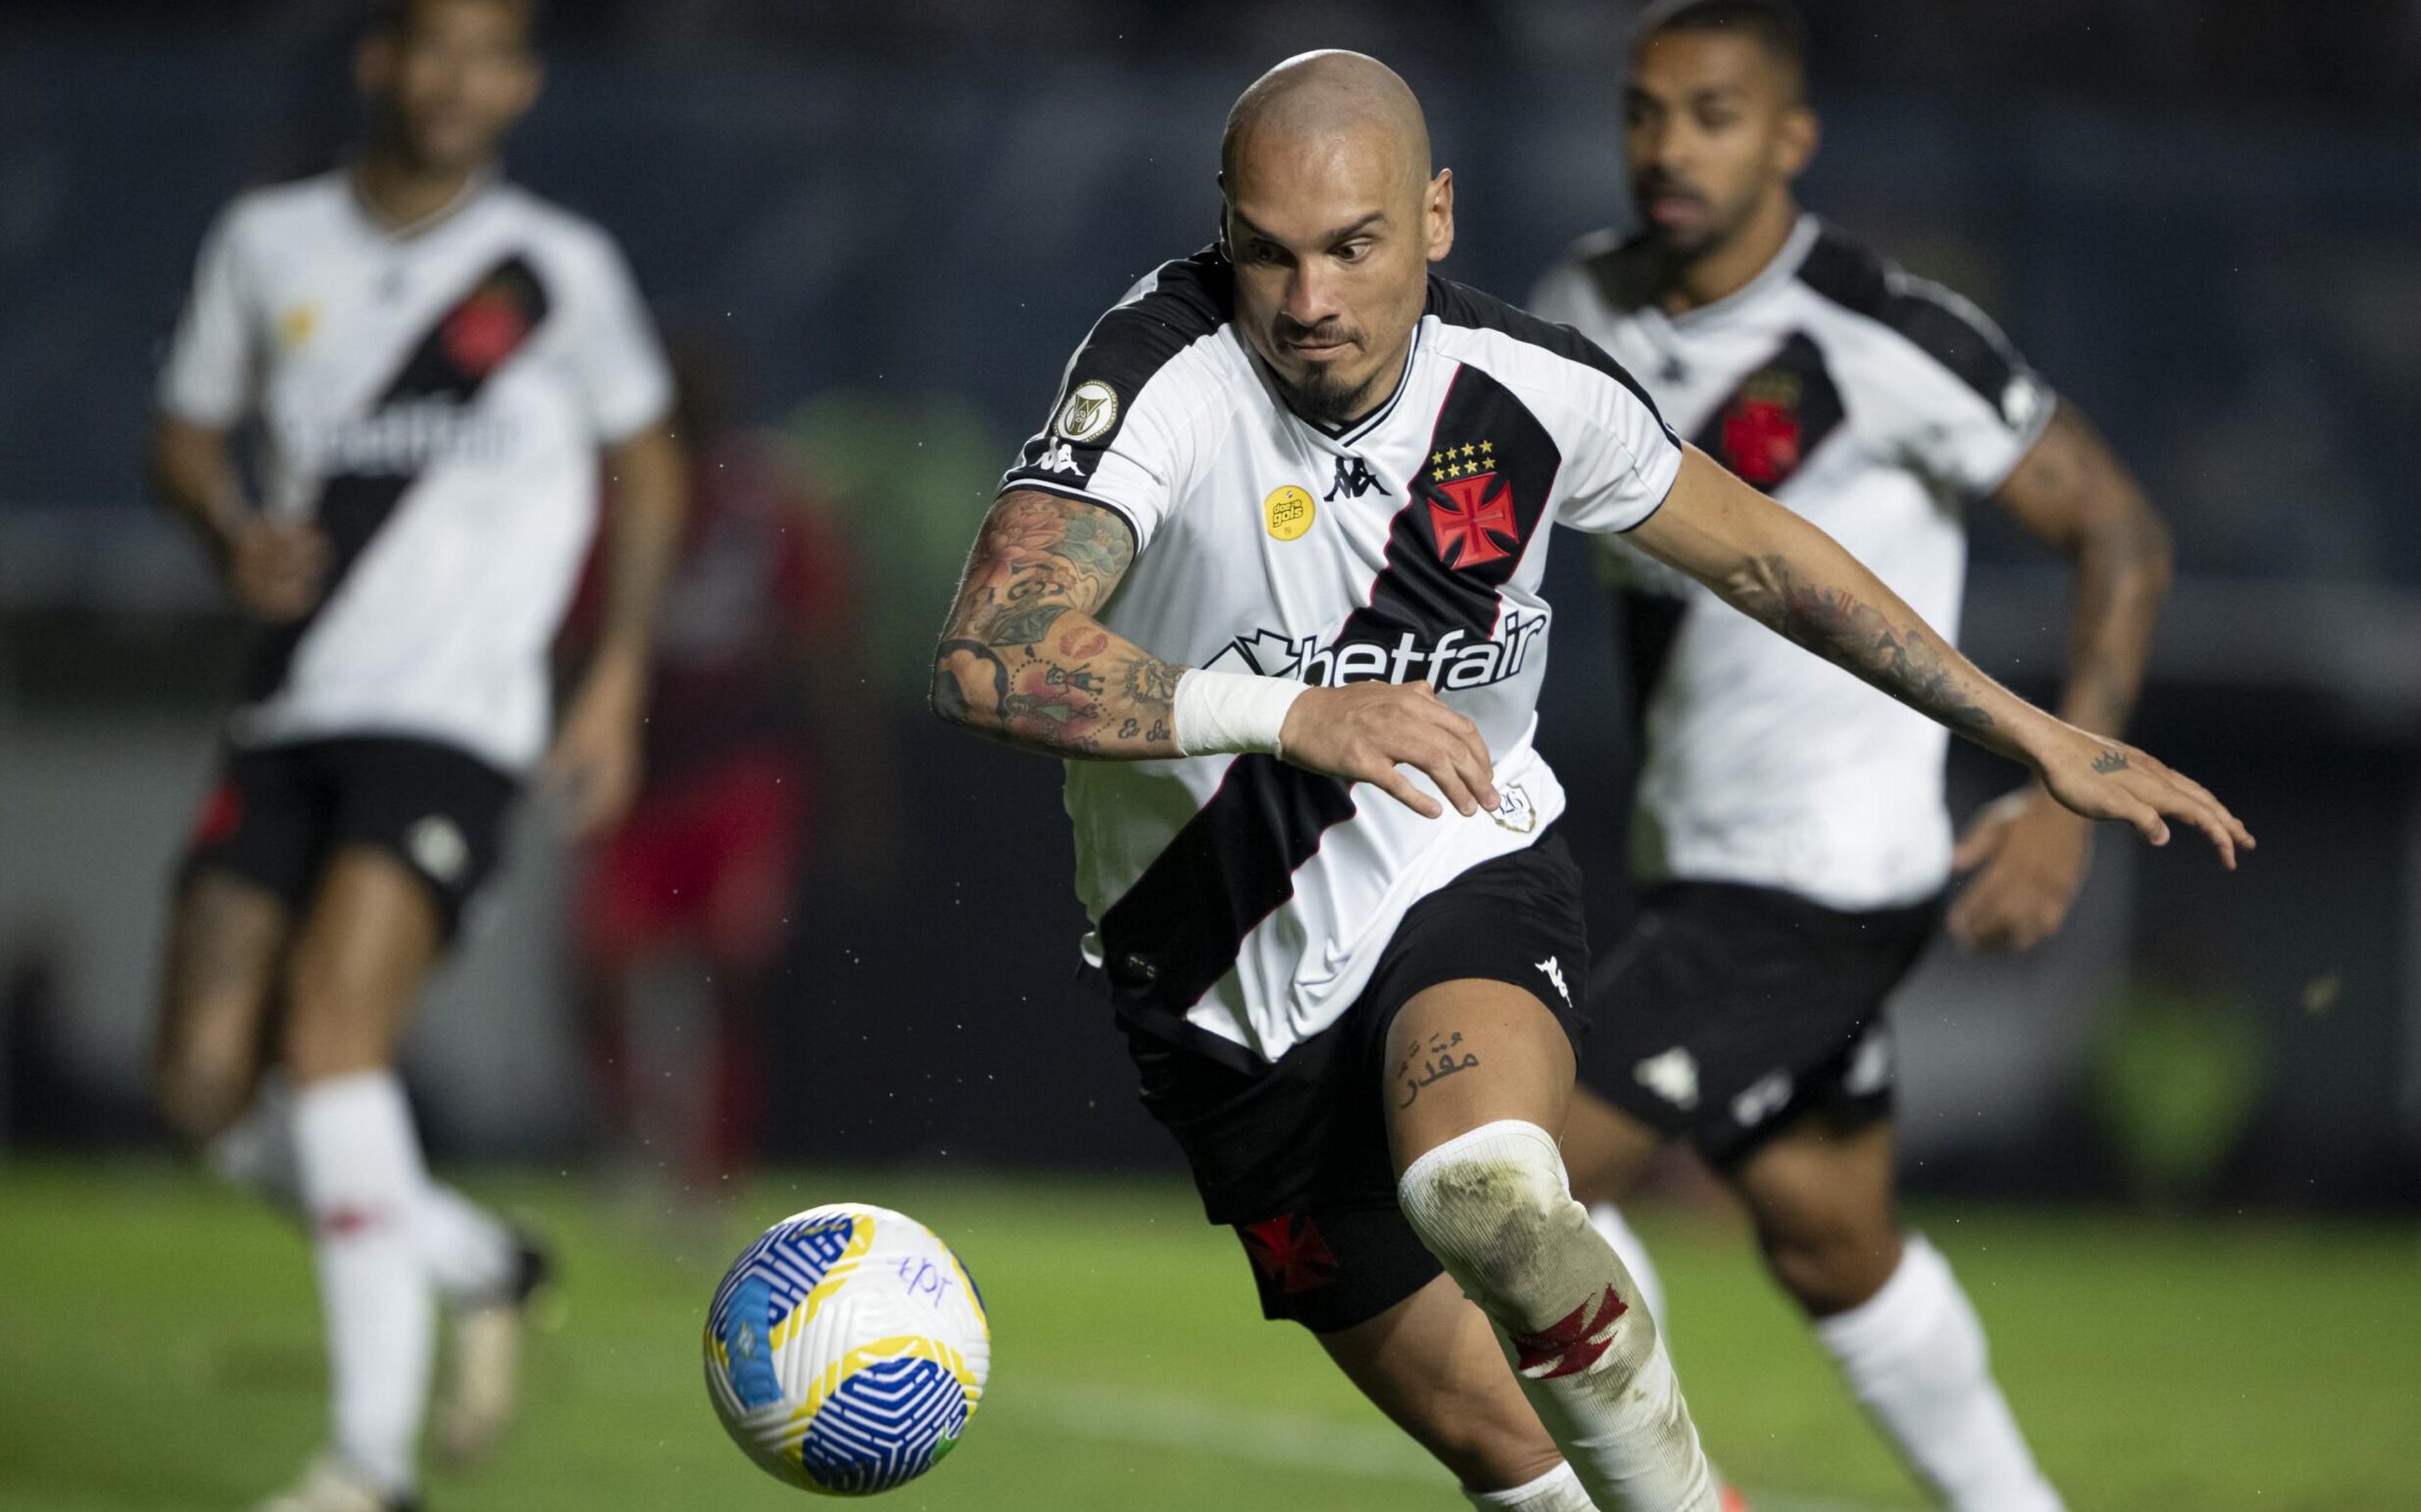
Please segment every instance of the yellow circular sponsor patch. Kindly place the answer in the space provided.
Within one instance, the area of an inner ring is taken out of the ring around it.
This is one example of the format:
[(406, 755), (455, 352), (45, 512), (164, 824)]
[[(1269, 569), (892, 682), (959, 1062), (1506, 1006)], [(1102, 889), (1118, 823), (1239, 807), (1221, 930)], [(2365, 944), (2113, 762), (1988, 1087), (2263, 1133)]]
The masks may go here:
[(1301, 538), (1311, 528), (1316, 511), (1312, 495), (1303, 487), (1288, 485), (1272, 491), (1264, 501), (1265, 519), (1269, 535), (1281, 541), (1290, 541)]

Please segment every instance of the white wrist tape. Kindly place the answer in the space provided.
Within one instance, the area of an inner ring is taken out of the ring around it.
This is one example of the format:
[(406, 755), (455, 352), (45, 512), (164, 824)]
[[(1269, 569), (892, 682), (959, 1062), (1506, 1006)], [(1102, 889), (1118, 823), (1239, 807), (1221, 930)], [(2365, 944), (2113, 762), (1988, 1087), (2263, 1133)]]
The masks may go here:
[(1289, 709), (1307, 686), (1294, 679), (1191, 669), (1182, 674), (1176, 687), (1173, 702), (1174, 740), (1180, 753), (1188, 756), (1221, 753), (1280, 753), (1280, 734)]

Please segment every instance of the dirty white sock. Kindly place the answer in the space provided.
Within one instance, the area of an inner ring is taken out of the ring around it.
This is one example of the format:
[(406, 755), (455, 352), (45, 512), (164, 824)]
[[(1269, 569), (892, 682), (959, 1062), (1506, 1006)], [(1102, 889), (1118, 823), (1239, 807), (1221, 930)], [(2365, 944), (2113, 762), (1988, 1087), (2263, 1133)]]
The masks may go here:
[(1481, 1512), (1594, 1512), (1594, 1505), (1571, 1467), (1567, 1463), (1523, 1486), (1508, 1490), (1486, 1492), (1465, 1490), (1466, 1498)]

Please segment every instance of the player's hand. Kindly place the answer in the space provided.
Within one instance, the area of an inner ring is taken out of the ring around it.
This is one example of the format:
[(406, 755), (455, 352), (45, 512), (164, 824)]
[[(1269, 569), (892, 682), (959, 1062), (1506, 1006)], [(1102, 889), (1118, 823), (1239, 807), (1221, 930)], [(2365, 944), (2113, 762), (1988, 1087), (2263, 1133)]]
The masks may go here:
[(1947, 930), (1959, 945), (1967, 950), (2029, 949), (2058, 931), (2082, 884), (2091, 856), (2091, 823), (2060, 805), (2039, 786), (2030, 784), (1987, 805), (1976, 817), (1954, 851), (1953, 870), (1972, 874), (1947, 915)]
[(249, 513), (226, 536), (225, 569), (230, 593), (244, 613), (271, 624), (289, 623), (306, 615), (320, 600), (330, 556), (325, 534), (314, 524)]
[(2033, 753), (2043, 785), (2063, 806), (2088, 818), (2126, 821), (2155, 847), (2168, 843), (2171, 820), (2182, 821), (2203, 832), (2213, 844), (2224, 865), (2234, 870), (2238, 850), (2252, 850), (2257, 842), (2241, 823), (2209, 790), (2138, 749), (2053, 720), (2049, 738)]
[(577, 838), (592, 837), (620, 820), (636, 796), (641, 773), (640, 726), (645, 702), (645, 669), (641, 654), (609, 649), (601, 651), (570, 705), (542, 768), (543, 786), (561, 803), (569, 830)]
[(1426, 681), (1400, 684), (1366, 680), (1336, 687), (1308, 689), (1289, 708), (1279, 737), (1284, 759), (1309, 770), (1377, 787), (1425, 818), (1440, 818), (1445, 810), (1399, 769), (1408, 765), (1426, 774), (1459, 812), (1466, 817), (1502, 803), (1492, 782), (1492, 760), (1474, 723), (1444, 703)]

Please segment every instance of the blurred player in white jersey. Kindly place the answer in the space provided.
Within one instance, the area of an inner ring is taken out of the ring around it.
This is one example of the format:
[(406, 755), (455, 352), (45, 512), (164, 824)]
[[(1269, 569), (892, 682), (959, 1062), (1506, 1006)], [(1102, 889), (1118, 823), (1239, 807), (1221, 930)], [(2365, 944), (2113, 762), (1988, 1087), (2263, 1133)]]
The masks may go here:
[(1540, 592), (1553, 524), (1615, 535), (1900, 699), (2038, 771), (2067, 803), (2164, 834), (2163, 812), (2201, 827), (2228, 859), (2246, 836), (2210, 795), (2142, 755), (2042, 714), (1986, 679), (1836, 543), (1677, 439), (1621, 365), (1585, 338), (1429, 272), (1455, 236), (1452, 174), (1433, 170), (1421, 108), (1399, 77), (1358, 54), (1314, 53), (1278, 66), (1238, 99), (1223, 139), (1221, 242), (1150, 273), (1100, 320), (1068, 366), (1046, 429), (1028, 442), (982, 529), (935, 659), (934, 707), (947, 720), (1066, 762), (1089, 977), (1120, 1016), (1150, 1110), (1184, 1149), (1210, 1220), (1237, 1231), (1269, 1317), (1303, 1323), (1365, 1393), (1457, 1474), (1475, 1505), (1511, 1512), (1713, 1512), (1718, 1491), (1635, 1282), (1570, 1196), (1560, 1151), (1588, 955), (1576, 872), (1554, 829), (1564, 794), (1531, 740), (1553, 609)]
[[(159, 492), (204, 538), (240, 607), (261, 624), (256, 660), (177, 883), (154, 1071), (164, 1115), (223, 1170), (305, 1214), (314, 1246), (330, 1360), (332, 1440), (274, 1512), (374, 1512), (411, 1505), (440, 1299), (455, 1320), (444, 1445), (465, 1457), (484, 1447), (510, 1411), (515, 1329), (539, 1257), (506, 1225), (428, 1176), (393, 1059), (423, 985), (494, 864), (505, 810), (540, 759), (583, 829), (612, 821), (636, 786), (649, 622), (682, 514), (683, 460), (665, 426), (671, 389), (652, 329), (618, 251), (604, 232), (501, 179), (495, 152), (539, 91), (531, 0), (401, 0), (382, 13), (355, 59), (370, 125), (360, 153), (336, 172), (238, 195), (211, 230), (161, 382), (151, 465)], [(555, 728), (545, 657), (597, 522), (601, 460), (616, 476), (609, 629)], [(242, 427), (258, 434), (257, 493), (248, 496), (231, 443)]]
[[(1907, 1462), (1959, 1512), (2046, 1512), (2060, 1504), (2034, 1463), (1989, 1371), (1978, 1320), (1939, 1253), (1895, 1224), (1892, 1197), (1892, 1048), (1882, 1005), (1935, 931), (1954, 865), (1975, 873), (1947, 913), (1952, 935), (1970, 947), (2028, 947), (2057, 928), (2085, 875), (2090, 827), (2033, 783), (1991, 806), (1955, 850), (1942, 789), (1946, 732), (1840, 673), (1796, 655), (1709, 593), (1635, 553), (1609, 547), (1645, 734), (1634, 854), (1646, 890), (1640, 925), (1593, 983), (1597, 1036), (1568, 1137), (1574, 1188), (1642, 1279), (1654, 1272), (1615, 1207), (1665, 1139), (1688, 1139), (1745, 1199), (1769, 1264)], [(1712, 458), (1842, 541), (1936, 627), (1956, 627), (1965, 559), (1962, 508), (1988, 496), (2073, 567), (2065, 720), (2115, 736), (2134, 702), (2169, 566), (2166, 532), (2124, 468), (2070, 405), (2052, 395), (1973, 305), (1878, 258), (1796, 205), (1791, 182), (1816, 148), (1803, 23), (1784, 0), (1679, 0), (1649, 9), (1634, 36), (1626, 108), (1629, 164), (1644, 229), (1587, 239), (1541, 283), (1533, 311), (1578, 328), (1639, 374), (1667, 417)]]

